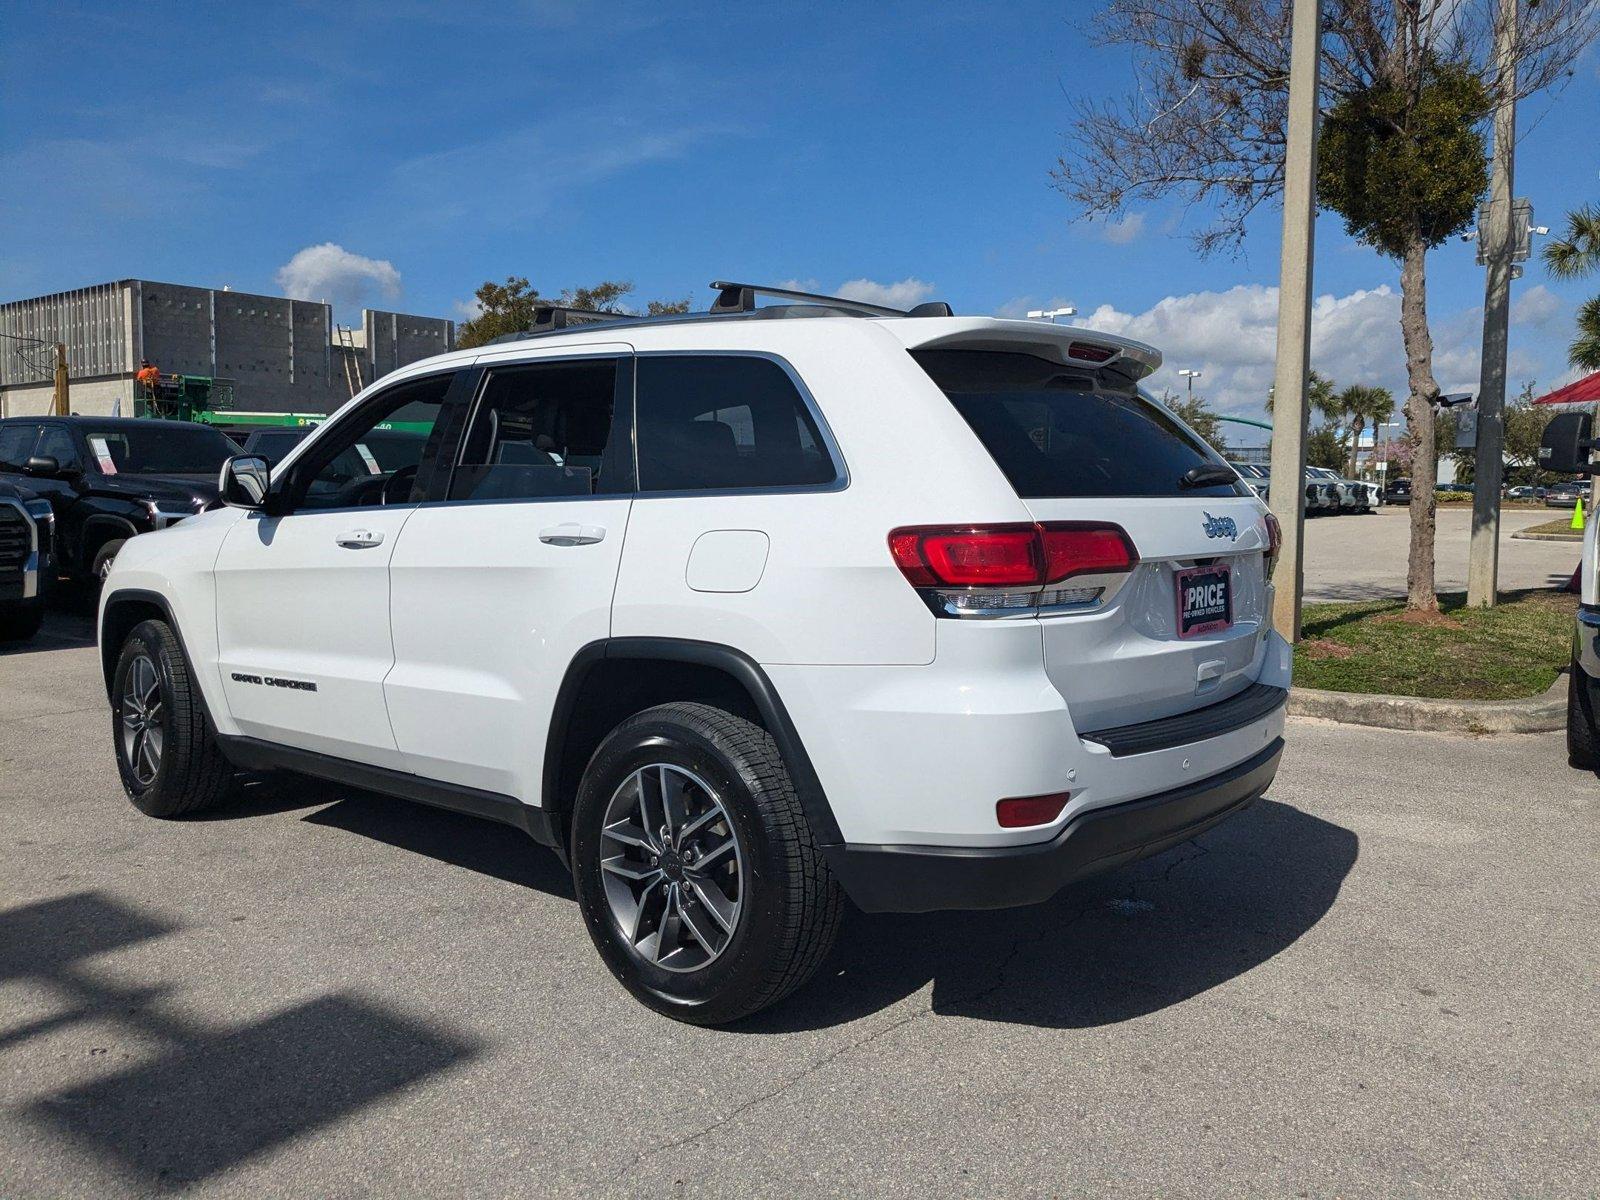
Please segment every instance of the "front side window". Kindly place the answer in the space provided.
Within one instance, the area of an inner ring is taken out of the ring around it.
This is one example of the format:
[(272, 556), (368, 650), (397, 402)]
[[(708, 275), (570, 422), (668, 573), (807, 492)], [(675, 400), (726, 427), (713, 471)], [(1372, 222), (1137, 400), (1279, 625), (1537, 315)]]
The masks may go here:
[[(446, 374), (400, 384), (389, 390), (355, 417), (326, 432), (291, 468), (290, 492), (293, 508), (343, 508), (420, 502), (427, 483), (418, 480), (424, 449), (437, 426), (454, 376)], [(415, 454), (396, 455), (377, 445), (379, 439), (397, 435), (418, 447)]]
[(38, 432), (38, 426), (30, 422), (10, 422), (0, 424), (0, 467), (21, 468), (31, 454)]
[(449, 492), (450, 500), (505, 500), (587, 496), (629, 492), (631, 484), (624, 424), (615, 420), (620, 377), (626, 391), (627, 367), (615, 359), (590, 359), (510, 366), (488, 372), (468, 429)]
[(776, 361), (752, 356), (666, 355), (638, 359), (637, 405), (640, 490), (647, 492), (757, 489), (822, 486), (834, 483), (839, 475), (807, 404), (788, 373)]

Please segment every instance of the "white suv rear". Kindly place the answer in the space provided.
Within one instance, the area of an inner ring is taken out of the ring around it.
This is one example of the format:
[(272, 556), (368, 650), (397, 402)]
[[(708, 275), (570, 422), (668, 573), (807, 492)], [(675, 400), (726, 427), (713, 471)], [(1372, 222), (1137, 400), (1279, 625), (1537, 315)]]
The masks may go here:
[[(1262, 795), (1278, 767), (1291, 654), (1268, 624), (1276, 527), (1263, 505), (1193, 433), (1134, 388), (1160, 361), (1150, 347), (1069, 327), (953, 315), (941, 304), (903, 313), (819, 296), (758, 308), (753, 287), (723, 284), (708, 315), (617, 320), (547, 309), (532, 334), (408, 366), (373, 385), (275, 466), (243, 456), (223, 470), (224, 508), (126, 545), (102, 593), (101, 645), (121, 779), (142, 811), (170, 817), (222, 801), (234, 769), (286, 768), (517, 824), (569, 862), (590, 932), (612, 971), (647, 1004), (690, 1022), (724, 1023), (774, 1002), (806, 980), (830, 947), (845, 896), (871, 912), (1005, 906), (1041, 902), (1070, 881), (1181, 842)], [(359, 454), (379, 426), (411, 448)]]

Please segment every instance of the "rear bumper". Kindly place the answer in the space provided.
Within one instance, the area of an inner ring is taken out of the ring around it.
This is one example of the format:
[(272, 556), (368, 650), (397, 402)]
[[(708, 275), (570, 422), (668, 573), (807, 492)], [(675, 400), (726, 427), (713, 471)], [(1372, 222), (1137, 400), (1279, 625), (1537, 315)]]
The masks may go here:
[(1017, 907), (1042, 902), (1073, 881), (1147, 857), (1189, 839), (1249, 805), (1269, 788), (1277, 772), (1284, 744), (1279, 737), (1253, 757), (1221, 773), (1168, 792), (1082, 812), (1048, 842), (1018, 846), (972, 848), (956, 847), (843, 845), (826, 849), (831, 868), (850, 898), (867, 912), (900, 912)]

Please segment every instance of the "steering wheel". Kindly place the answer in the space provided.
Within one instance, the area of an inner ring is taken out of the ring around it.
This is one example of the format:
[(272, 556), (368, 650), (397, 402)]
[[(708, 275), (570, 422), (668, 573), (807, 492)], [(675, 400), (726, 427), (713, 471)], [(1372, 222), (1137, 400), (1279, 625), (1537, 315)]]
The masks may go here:
[(379, 496), (379, 502), (383, 505), (403, 504), (409, 501), (411, 489), (418, 472), (418, 465), (410, 465), (397, 470), (386, 479), (382, 486)]

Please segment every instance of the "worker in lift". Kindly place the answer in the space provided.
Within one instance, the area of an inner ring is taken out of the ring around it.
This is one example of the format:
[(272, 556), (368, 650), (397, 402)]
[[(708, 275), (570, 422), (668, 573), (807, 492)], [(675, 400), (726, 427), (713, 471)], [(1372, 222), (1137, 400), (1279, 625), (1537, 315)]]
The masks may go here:
[(160, 371), (147, 360), (142, 360), (140, 368), (135, 376), (136, 382), (144, 388), (147, 399), (155, 397), (160, 378)]

